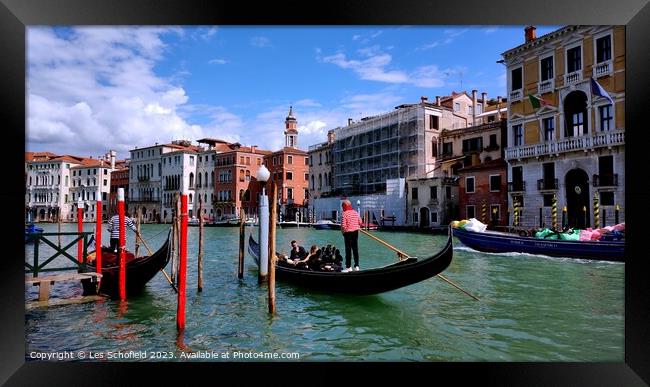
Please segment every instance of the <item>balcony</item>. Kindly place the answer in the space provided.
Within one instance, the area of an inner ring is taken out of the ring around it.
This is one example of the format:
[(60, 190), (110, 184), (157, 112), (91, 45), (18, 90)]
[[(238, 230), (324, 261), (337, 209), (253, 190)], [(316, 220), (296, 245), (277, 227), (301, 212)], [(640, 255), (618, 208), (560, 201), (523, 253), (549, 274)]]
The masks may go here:
[(157, 203), (161, 202), (161, 197), (159, 196), (155, 196), (147, 197), (149, 196), (145, 197), (142, 197), (134, 198), (129, 201), (131, 203), (150, 203), (154, 202)]
[(429, 205), (434, 205), (434, 206), (439, 204), (439, 200), (436, 198), (431, 198), (433, 199), (429, 199), (428, 204)]
[(557, 190), (558, 188), (558, 180), (559, 179), (556, 178), (552, 179), (541, 179), (537, 180), (537, 188), (539, 191), (550, 190)]
[(493, 151), (499, 150), (499, 145), (495, 144), (490, 144), (484, 148), (484, 151), (488, 152)]
[(538, 85), (538, 93), (541, 94), (552, 92), (554, 91), (554, 79), (550, 79), (545, 81), (541, 81)]
[(509, 97), (509, 102), (513, 102), (516, 101), (521, 100), (522, 96), (522, 89), (517, 89), (519, 90), (514, 90), (510, 92)]
[(618, 129), (612, 131), (602, 132), (592, 135), (577, 137), (572, 137), (543, 143), (507, 148), (505, 152), (506, 161), (517, 159), (519, 160), (533, 157), (537, 157), (549, 155), (554, 155), (558, 156), (564, 153), (579, 151), (587, 152), (597, 148), (617, 146), (625, 144), (625, 130)]
[(605, 62), (599, 63), (594, 66), (593, 67), (593, 72), (594, 78), (597, 78), (612, 74), (613, 72), (613, 64), (611, 60)]
[(148, 176), (138, 176), (137, 178), (139, 182), (149, 181), (150, 179), (150, 177)]
[(516, 181), (514, 182), (508, 182), (508, 192), (525, 192), (526, 190), (526, 182), (524, 181)]
[(595, 174), (594, 173), (592, 182), (594, 187), (614, 187), (618, 186), (618, 174), (605, 174), (601, 175)]
[(578, 83), (578, 82), (582, 81), (583, 76), (582, 73), (582, 69), (575, 71), (564, 75), (564, 85), (566, 86)]

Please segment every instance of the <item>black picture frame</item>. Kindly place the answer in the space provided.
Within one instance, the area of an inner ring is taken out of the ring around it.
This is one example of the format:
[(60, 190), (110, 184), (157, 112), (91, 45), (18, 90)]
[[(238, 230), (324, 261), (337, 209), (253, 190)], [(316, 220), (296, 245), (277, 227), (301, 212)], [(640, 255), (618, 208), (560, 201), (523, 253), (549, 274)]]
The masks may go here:
[[(642, 243), (643, 221), (648, 195), (643, 173), (646, 124), (643, 119), (644, 106), (650, 86), (650, 37), (650, 7), (647, 0), (551, 0), (525, 3), (511, 0), (449, 2), (393, 1), (262, 2), (258, 3), (161, 0), (102, 1), (98, 0), (2, 0), (0, 7), (0, 39), (3, 58), (0, 62), (2, 110), (6, 184), (0, 195), (5, 211), (3, 268), (0, 286), (0, 345), (3, 355), (0, 364), (0, 383), (13, 386), (36, 385), (75, 385), (188, 384), (192, 380), (210, 384), (266, 382), (272, 385), (308, 378), (308, 383), (342, 383), (367, 381), (369, 377), (391, 375), (403, 382), (420, 383), (413, 373), (431, 380), (457, 384), (472, 381), (484, 384), (511, 385), (643, 385), (650, 382), (650, 272)], [(625, 362), (617, 363), (364, 363), (331, 364), (317, 363), (113, 363), (25, 362), (24, 267), (19, 257), (24, 251), (18, 231), (22, 229), (24, 194), (24, 149), (26, 116), (25, 91), (26, 48), (25, 27), (31, 25), (119, 25), (205, 25), (218, 24), (257, 25), (390, 25), (463, 24), (474, 25), (535, 24), (558, 25), (579, 24), (602, 25), (626, 25), (626, 186), (627, 260), (625, 270)]]

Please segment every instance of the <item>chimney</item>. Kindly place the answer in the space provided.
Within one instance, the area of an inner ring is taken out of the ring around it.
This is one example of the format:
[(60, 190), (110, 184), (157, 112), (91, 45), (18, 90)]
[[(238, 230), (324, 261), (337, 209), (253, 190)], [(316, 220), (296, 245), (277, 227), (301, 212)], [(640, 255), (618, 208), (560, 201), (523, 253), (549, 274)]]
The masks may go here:
[(428, 97), (424, 96), (421, 96), (421, 103), (423, 104), (427, 102), (428, 101)]
[(472, 113), (473, 125), (476, 125), (476, 116), (477, 96), (477, 90), (475, 89), (473, 90), (472, 91)]
[(251, 145), (251, 153), (255, 153), (255, 152), (257, 145)]
[(111, 169), (115, 169), (115, 165), (116, 151), (112, 150), (110, 152), (110, 161)]
[(440, 106), (441, 104), (441, 98), (440, 96), (436, 96), (436, 106)]
[(500, 121), (501, 119), (500, 107), (501, 101), (501, 97), (499, 96), (497, 96), (497, 108), (496, 113), (497, 111), (496, 120), (496, 121)]
[(536, 39), (536, 27), (531, 25), (525, 28), (525, 42), (527, 43), (531, 41)]
[(352, 118), (348, 118), (348, 126), (349, 126), (353, 123), (353, 119)]

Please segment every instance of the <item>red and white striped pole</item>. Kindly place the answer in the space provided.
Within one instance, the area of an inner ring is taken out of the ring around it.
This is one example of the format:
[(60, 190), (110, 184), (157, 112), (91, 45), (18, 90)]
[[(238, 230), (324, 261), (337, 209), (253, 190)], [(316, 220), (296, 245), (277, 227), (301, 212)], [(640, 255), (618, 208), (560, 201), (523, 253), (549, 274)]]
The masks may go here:
[(186, 273), (187, 251), (187, 238), (188, 216), (188, 197), (186, 193), (182, 193), (181, 198), (181, 212), (180, 217), (181, 221), (180, 240), (180, 244), (179, 248), (180, 252), (178, 275), (178, 296), (177, 319), (177, 329), (180, 331), (184, 330), (185, 326), (185, 309), (186, 297), (185, 293), (186, 287)]
[[(80, 196), (77, 203), (77, 217), (78, 231), (79, 233), (83, 232), (83, 213), (84, 205), (83, 201)], [(83, 238), (80, 238), (78, 242), (78, 262), (81, 263), (83, 262)]]
[(96, 250), (95, 248), (96, 272), (101, 275), (102, 270), (102, 205), (101, 190), (99, 190), (96, 205), (96, 229), (95, 242)]
[(120, 300), (126, 300), (126, 263), (125, 248), (126, 244), (125, 215), (124, 190), (123, 188), (118, 188), (118, 207), (119, 229), (119, 245), (118, 249), (119, 259), (119, 294)]

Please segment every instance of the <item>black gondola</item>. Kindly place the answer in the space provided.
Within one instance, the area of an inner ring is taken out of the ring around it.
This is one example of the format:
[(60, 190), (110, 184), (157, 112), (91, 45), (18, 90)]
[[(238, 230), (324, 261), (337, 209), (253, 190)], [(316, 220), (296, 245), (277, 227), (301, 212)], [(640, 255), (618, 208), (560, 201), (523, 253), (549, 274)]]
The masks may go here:
[[(447, 243), (438, 253), (428, 258), (420, 259), (412, 257), (396, 263), (382, 267), (344, 273), (340, 272), (331, 272), (313, 271), (276, 265), (275, 274), (278, 279), (284, 281), (307, 288), (321, 290), (330, 293), (334, 292), (355, 295), (365, 295), (381, 293), (417, 283), (437, 275), (445, 270), (451, 262), (453, 257), (452, 234), (450, 229)], [(251, 235), (249, 239), (249, 252), (259, 266), (259, 245)]]
[[(127, 295), (132, 295), (141, 292), (147, 283), (162, 269), (166, 266), (170, 259), (169, 246), (170, 231), (164, 244), (155, 252), (149, 256), (143, 256), (135, 258), (134, 254), (128, 251), (126, 253), (126, 289)], [(119, 262), (117, 254), (106, 247), (102, 245), (102, 275), (99, 292), (116, 298), (119, 294)], [(87, 282), (83, 284), (85, 293), (90, 294), (94, 293), (94, 288), (95, 284)], [(89, 265), (90, 271), (95, 271), (95, 261), (93, 260)]]

